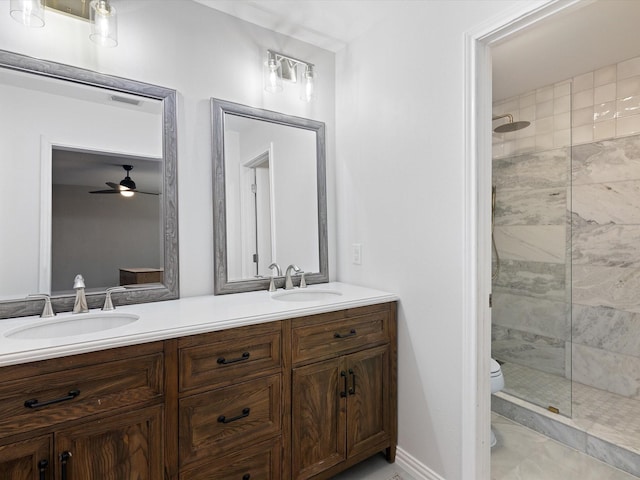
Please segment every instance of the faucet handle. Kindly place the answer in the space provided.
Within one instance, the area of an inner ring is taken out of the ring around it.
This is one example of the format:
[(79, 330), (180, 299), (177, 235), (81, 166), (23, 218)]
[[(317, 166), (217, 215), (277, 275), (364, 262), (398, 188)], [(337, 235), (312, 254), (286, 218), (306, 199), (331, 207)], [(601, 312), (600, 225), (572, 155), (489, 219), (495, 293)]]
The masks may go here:
[(42, 299), (46, 300), (42, 312), (40, 315), (41, 318), (50, 318), (56, 315), (53, 310), (51, 305), (50, 296), (46, 294), (31, 294), (26, 298)]
[(305, 272), (303, 271), (299, 273), (301, 277), (300, 279), (300, 283), (299, 287), (302, 288), (306, 288), (307, 286), (305, 278)]
[(122, 291), (126, 290), (126, 288), (121, 286), (117, 286), (115, 287), (111, 287), (106, 289), (105, 294), (105, 300), (104, 304), (102, 308), (103, 311), (110, 311), (115, 310), (115, 306), (113, 305), (111, 297), (111, 293), (115, 291)]

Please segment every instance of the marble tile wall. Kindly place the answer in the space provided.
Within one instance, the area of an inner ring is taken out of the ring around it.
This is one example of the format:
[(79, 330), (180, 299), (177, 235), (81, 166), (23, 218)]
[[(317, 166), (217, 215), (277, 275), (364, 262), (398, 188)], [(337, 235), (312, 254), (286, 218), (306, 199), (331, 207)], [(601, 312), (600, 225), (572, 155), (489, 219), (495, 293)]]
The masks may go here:
[(570, 338), (570, 312), (567, 301), (567, 234), (569, 226), (567, 222), (567, 186), (570, 176), (570, 148), (558, 148), (544, 151), (532, 152), (494, 160), (493, 167), (493, 181), (496, 188), (496, 204), (493, 235), (500, 261), (499, 269), (494, 255), (494, 271), (498, 271), (493, 283), (493, 302), (492, 317), (493, 327), (492, 355), (499, 360), (533, 366), (545, 372), (566, 376), (566, 345)]
[(628, 397), (640, 399), (640, 283), (640, 134), (577, 146), (573, 148), (572, 189), (572, 210), (573, 318), (573, 377), (576, 381)]
[[(500, 274), (494, 283), (494, 356), (552, 373), (558, 373), (565, 369), (565, 375), (585, 384), (640, 400), (640, 272), (640, 134), (640, 62), (640, 56), (493, 104), (494, 116), (510, 112), (516, 120), (528, 120), (532, 125), (520, 131), (494, 135), (494, 183), (497, 188), (494, 235), (501, 262)], [(494, 127), (504, 121), (495, 120)]]

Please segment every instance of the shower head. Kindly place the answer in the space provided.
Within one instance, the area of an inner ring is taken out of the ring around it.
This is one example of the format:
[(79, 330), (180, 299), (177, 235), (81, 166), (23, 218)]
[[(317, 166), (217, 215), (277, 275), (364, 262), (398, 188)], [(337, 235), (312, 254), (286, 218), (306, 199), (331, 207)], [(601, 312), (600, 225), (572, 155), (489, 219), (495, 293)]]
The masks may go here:
[(512, 114), (503, 114), (505, 115), (493, 116), (491, 121), (494, 121), (503, 118), (508, 118), (508, 122), (498, 126), (492, 130), (496, 133), (502, 133), (513, 132), (527, 127), (531, 124), (527, 121), (516, 121), (514, 122)]

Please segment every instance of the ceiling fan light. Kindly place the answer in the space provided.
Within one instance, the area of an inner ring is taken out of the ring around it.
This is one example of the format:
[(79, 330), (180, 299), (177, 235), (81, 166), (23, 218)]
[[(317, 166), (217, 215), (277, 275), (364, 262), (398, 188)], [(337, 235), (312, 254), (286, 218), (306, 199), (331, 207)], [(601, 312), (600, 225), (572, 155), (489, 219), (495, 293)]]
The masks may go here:
[(128, 189), (121, 189), (120, 194), (121, 195), (124, 197), (133, 197), (135, 194), (135, 192)]

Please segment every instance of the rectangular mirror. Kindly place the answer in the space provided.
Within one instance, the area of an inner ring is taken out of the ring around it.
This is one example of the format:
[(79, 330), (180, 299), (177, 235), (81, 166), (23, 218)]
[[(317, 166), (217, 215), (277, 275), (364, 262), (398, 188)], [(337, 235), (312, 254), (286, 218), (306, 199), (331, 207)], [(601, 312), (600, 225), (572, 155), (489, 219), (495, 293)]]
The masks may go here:
[[(42, 300), (25, 299), (31, 293), (50, 293), (55, 312), (70, 310), (74, 301), (73, 280), (76, 273), (84, 275), (90, 309), (102, 306), (105, 288), (125, 284), (128, 290), (113, 294), (115, 303), (126, 304), (178, 298), (177, 207), (176, 174), (175, 91), (165, 88), (11, 53), (0, 50), (0, 98), (4, 107), (0, 114), (4, 178), (11, 179), (0, 192), (0, 220), (4, 223), (0, 240), (0, 318), (37, 314), (42, 310)], [(130, 192), (120, 192), (127, 185)]]
[[(296, 264), (304, 271), (307, 283), (328, 282), (328, 261), (327, 244), (325, 131), (324, 123), (216, 99), (212, 99), (214, 173), (215, 294), (268, 289), (270, 276), (277, 273), (269, 269), (270, 264), (277, 263), (284, 272), (288, 265)], [(281, 278), (276, 283), (281, 287), (285, 279)]]

